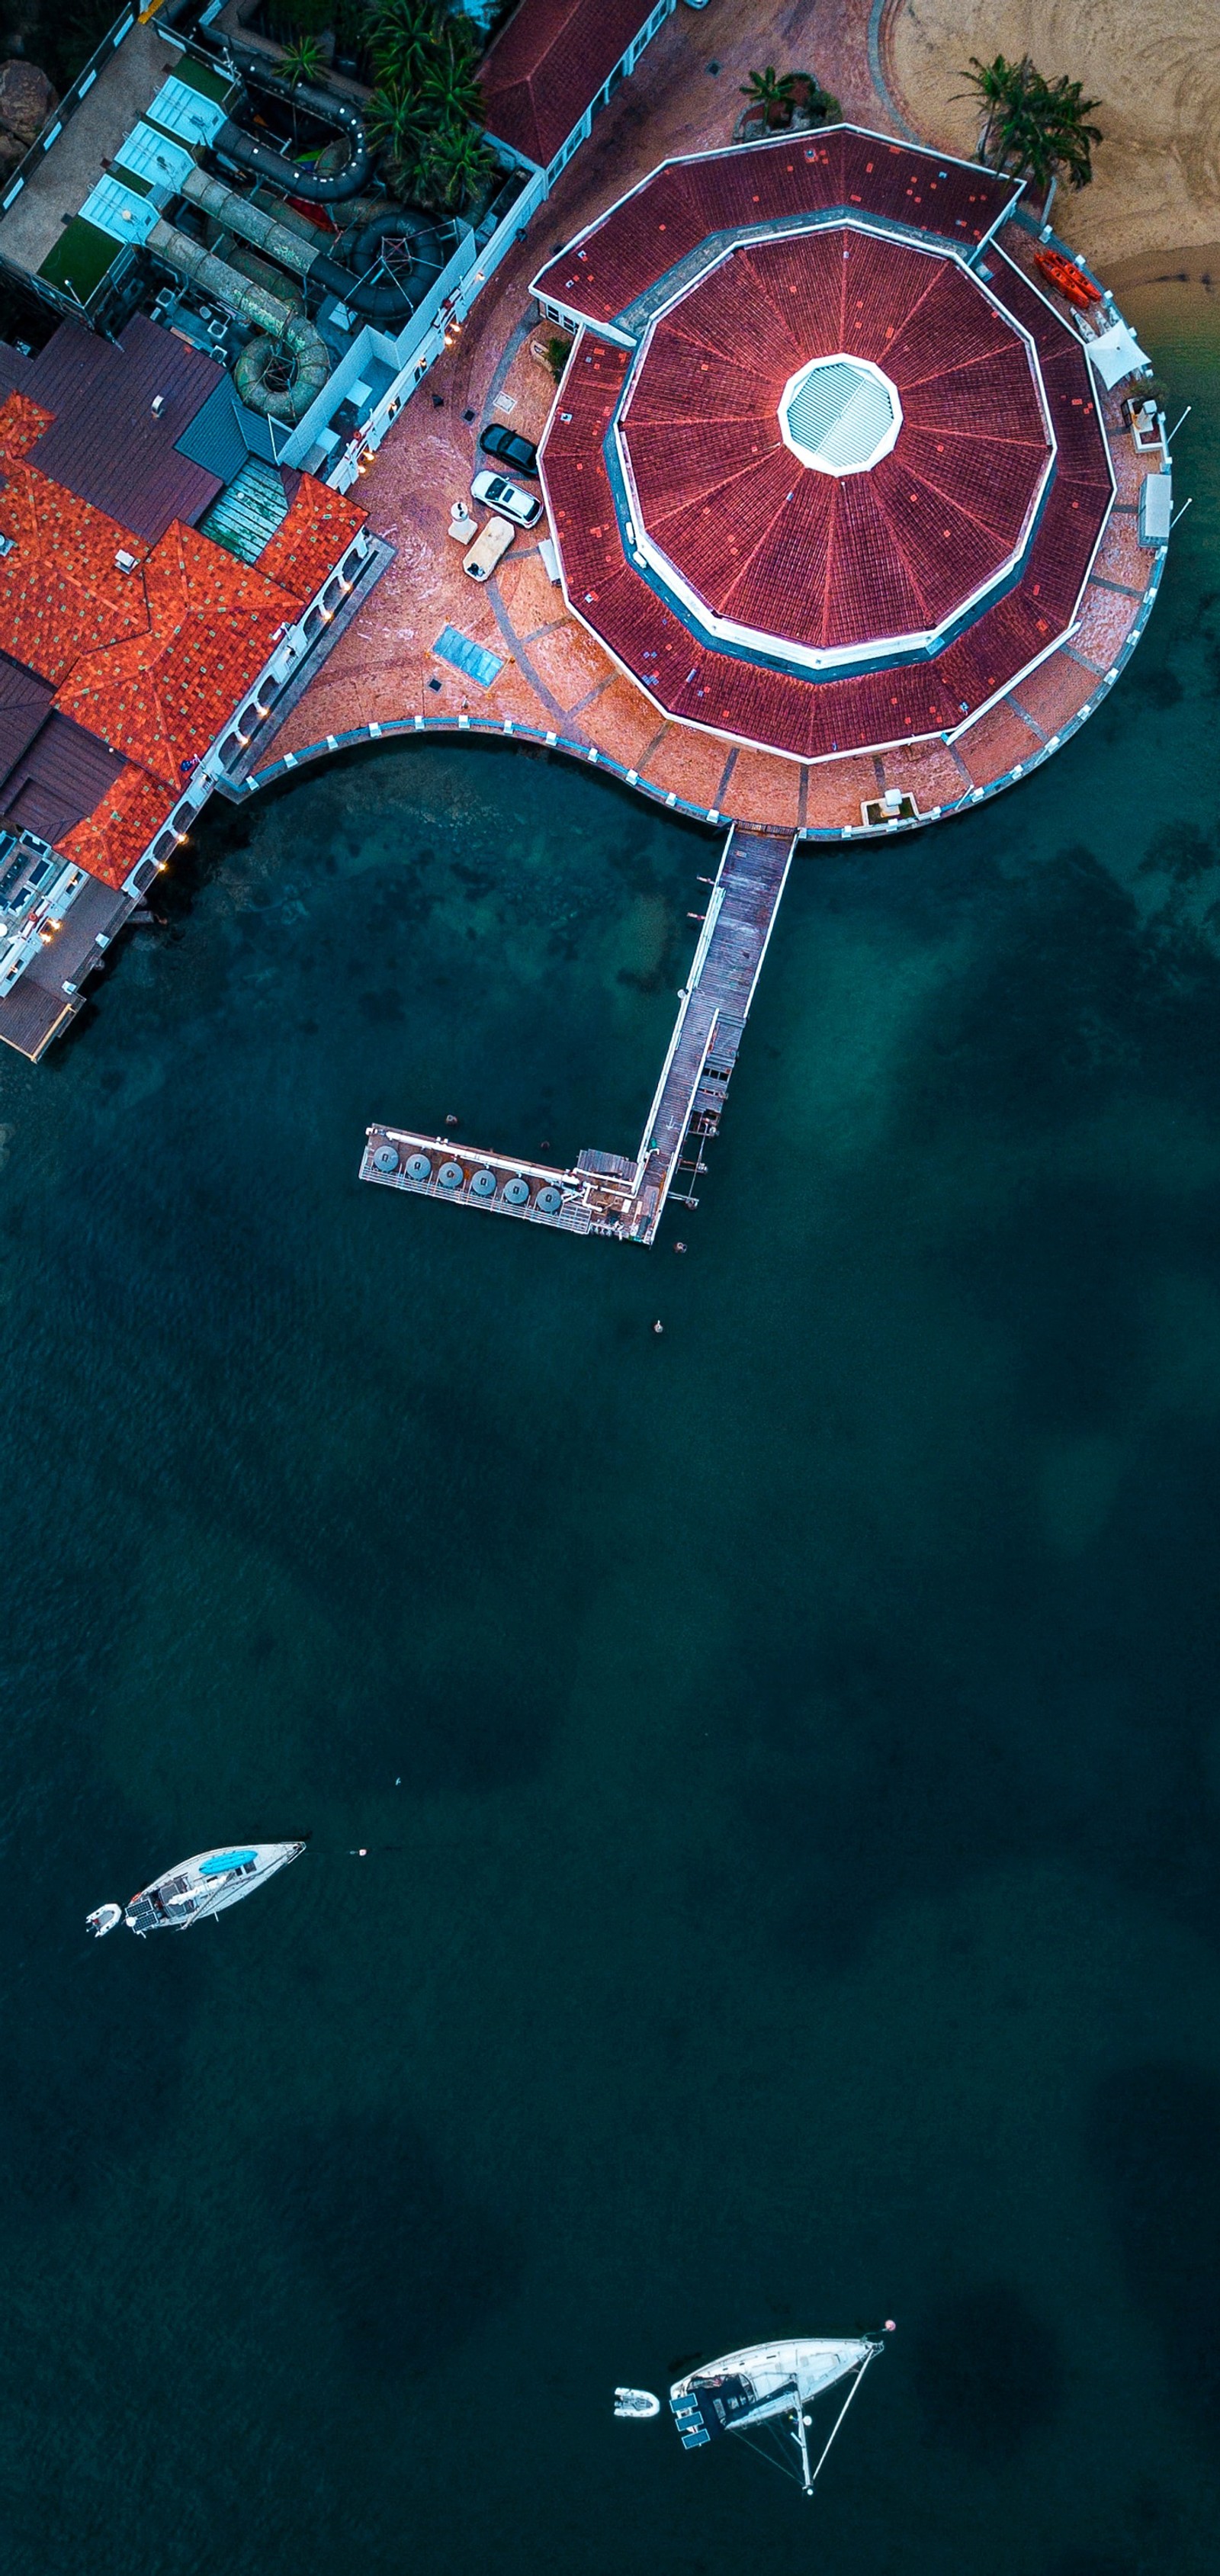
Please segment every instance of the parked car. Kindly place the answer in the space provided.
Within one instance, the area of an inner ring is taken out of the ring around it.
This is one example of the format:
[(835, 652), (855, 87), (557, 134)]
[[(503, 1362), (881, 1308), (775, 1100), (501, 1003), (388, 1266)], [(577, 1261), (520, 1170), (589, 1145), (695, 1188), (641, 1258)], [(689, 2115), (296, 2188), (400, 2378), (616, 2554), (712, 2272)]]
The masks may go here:
[(538, 475), (538, 451), (535, 443), (498, 422), (493, 422), (484, 428), (479, 443), (483, 451), (499, 460), (503, 465), (532, 478)]
[[(486, 522), (474, 544), (464, 558), (463, 569), (471, 577), (481, 582), (487, 581), (513, 542), (516, 531), (508, 518), (494, 516)], [(499, 479), (486, 475), (479, 480), (494, 481)]]
[(542, 500), (528, 494), (504, 477), (488, 471), (481, 471), (474, 477), (471, 487), (472, 497), (499, 512), (522, 528), (533, 527), (542, 515)]

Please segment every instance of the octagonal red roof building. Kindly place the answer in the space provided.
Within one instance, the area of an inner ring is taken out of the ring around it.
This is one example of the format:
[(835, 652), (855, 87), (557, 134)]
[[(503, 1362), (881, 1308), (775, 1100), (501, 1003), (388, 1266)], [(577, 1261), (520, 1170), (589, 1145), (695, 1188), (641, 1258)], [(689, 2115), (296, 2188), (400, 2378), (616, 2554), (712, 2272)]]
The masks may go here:
[(542, 447), (542, 472), (569, 605), (662, 711), (680, 720), (808, 763), (939, 734), (951, 742), (1068, 633), (1115, 495), (1109, 447), (1082, 338), (994, 240), (1020, 189), (996, 174), (845, 127), (665, 164), (549, 263), (533, 282), (541, 305), (578, 334)]

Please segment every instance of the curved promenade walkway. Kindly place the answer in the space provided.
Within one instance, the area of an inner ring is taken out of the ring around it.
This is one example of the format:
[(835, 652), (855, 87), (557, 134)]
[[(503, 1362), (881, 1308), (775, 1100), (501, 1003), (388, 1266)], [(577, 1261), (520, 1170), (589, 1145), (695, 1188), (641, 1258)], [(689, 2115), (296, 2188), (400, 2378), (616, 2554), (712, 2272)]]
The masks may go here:
[[(602, 116), (540, 213), (369, 465), (361, 490), (373, 530), (395, 548), (395, 561), (246, 780), (247, 793), (352, 743), (406, 733), (476, 731), (523, 738), (609, 770), (639, 792), (695, 818), (816, 839), (866, 835), (861, 803), (894, 788), (914, 800), (921, 821), (968, 807), (1018, 778), (1055, 750), (1105, 696), (1145, 624), (1164, 560), (1137, 545), (1136, 508), (1141, 471), (1112, 400), (1105, 406), (1120, 489), (1074, 636), (960, 739), (807, 766), (665, 721), (566, 609), (533, 538), (521, 538), (485, 588), (461, 573), (461, 549), (446, 537), (450, 503), (468, 494), (480, 429), (490, 416), (537, 438), (554, 392), (527, 283), (543, 260), (669, 152), (721, 146), (729, 141), (747, 71), (765, 61), (814, 70), (857, 122), (897, 134), (906, 130), (883, 90), (879, 0), (799, 0), (758, 20), (747, 0), (715, 0), (704, 13), (680, 5)], [(447, 625), (480, 646), (499, 665), (487, 688), (438, 659), (433, 648)], [(1003, 245), (1024, 263), (1032, 259), (1031, 234), (1010, 224)]]

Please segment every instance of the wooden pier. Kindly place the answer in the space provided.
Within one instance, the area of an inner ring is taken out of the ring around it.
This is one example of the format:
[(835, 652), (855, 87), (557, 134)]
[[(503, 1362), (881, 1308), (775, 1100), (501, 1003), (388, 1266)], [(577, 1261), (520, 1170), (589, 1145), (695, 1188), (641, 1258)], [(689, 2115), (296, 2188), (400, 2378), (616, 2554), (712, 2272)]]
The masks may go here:
[(379, 1124), (369, 1128), (359, 1177), (382, 1185), (567, 1231), (650, 1245), (671, 1195), (694, 1205), (692, 1194), (676, 1187), (686, 1142), (714, 1137), (793, 854), (795, 840), (734, 827), (726, 841), (659, 1080), (635, 1159), (584, 1148), (572, 1168), (564, 1170)]

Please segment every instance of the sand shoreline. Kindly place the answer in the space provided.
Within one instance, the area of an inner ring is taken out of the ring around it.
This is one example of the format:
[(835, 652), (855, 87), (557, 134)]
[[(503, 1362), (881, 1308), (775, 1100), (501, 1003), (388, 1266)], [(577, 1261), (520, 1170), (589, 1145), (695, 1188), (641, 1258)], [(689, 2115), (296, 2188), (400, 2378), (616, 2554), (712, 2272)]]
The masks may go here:
[(1140, 8), (1135, 0), (885, 0), (877, 33), (880, 62), (895, 114), (928, 141), (969, 156), (977, 148), (978, 116), (960, 97), (968, 58), (1030, 53), (1047, 74), (1079, 77), (1100, 102), (1095, 117), (1106, 139), (1094, 150), (1094, 180), (1084, 192), (1059, 188), (1051, 216), (1059, 233), (1116, 283), (1135, 283), (1195, 262), (1211, 251), (1220, 276), (1220, 21), (1213, 0), (1176, 0), (1172, 21)]

